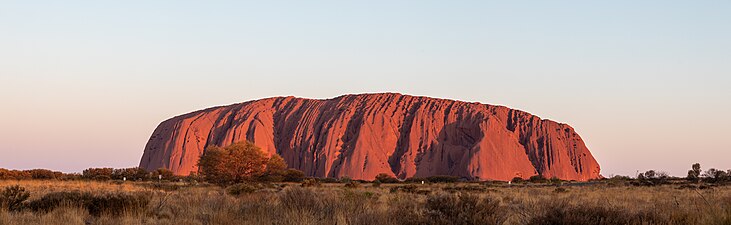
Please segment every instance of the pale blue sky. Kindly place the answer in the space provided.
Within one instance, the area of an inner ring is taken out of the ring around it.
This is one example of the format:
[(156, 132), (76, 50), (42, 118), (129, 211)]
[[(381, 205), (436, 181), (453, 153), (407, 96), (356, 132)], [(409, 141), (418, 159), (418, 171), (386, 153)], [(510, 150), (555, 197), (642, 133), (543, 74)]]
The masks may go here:
[(731, 122), (731, 1), (616, 1), (597, 3), (585, 1), (510, 1), (506, 3), (487, 1), (226, 1), (175, 1), (0, 1), (0, 167), (24, 169), (39, 167), (67, 171), (103, 166), (119, 167), (136, 166), (152, 130), (164, 119), (198, 109), (272, 96), (290, 95), (315, 98), (328, 98), (350, 93), (395, 92), (504, 105), (528, 111), (536, 115), (572, 125), (584, 139), (607, 176), (613, 174), (634, 175), (636, 170), (658, 169), (681, 177), (693, 162), (699, 162), (705, 167), (730, 168), (731, 148), (727, 141)]

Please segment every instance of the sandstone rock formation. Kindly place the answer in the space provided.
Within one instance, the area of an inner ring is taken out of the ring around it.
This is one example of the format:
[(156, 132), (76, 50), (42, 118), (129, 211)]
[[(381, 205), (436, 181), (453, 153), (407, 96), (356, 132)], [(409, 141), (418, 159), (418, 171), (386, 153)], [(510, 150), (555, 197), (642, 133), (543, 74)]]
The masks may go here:
[(140, 166), (147, 169), (167, 168), (182, 176), (197, 171), (196, 162), (208, 145), (224, 146), (243, 140), (251, 141), (270, 154), (279, 153), (290, 167), (304, 171), (306, 175), (322, 177), (349, 177), (355, 179), (371, 180), (379, 173), (391, 174), (400, 178), (448, 175), (485, 180), (509, 180), (517, 176), (525, 178), (539, 174), (547, 178), (555, 177), (567, 180), (587, 180), (600, 177), (600, 167), (574, 129), (568, 125), (541, 119), (528, 113), (504, 107), (450, 100), (387, 93), (377, 94), (344, 95), (333, 99), (319, 100), (290, 97), (269, 98), (202, 110), (175, 117), (161, 123), (155, 130), (145, 148)]

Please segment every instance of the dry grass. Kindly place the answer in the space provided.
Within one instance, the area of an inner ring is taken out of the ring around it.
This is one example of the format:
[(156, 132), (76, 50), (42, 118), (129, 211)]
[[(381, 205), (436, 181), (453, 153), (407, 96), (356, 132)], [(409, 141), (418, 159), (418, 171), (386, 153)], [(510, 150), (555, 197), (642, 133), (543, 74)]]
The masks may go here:
[(88, 210), (77, 207), (59, 207), (48, 213), (34, 212), (28, 209), (17, 212), (0, 211), (0, 225), (9, 224), (361, 224), (636, 224), (731, 224), (731, 186), (722, 186), (701, 190), (685, 188), (681, 190), (675, 185), (653, 187), (611, 186), (603, 184), (579, 187), (563, 187), (566, 191), (558, 191), (552, 186), (488, 186), (477, 184), (448, 184), (416, 185), (416, 189), (410, 188), (397, 188), (404, 184), (382, 184), (379, 188), (368, 185), (347, 188), (342, 184), (324, 184), (318, 187), (301, 188), (297, 183), (272, 185), (248, 194), (249, 190), (232, 195), (220, 187), (177, 184), (180, 188), (157, 188), (149, 183), (126, 183), (79, 181), (0, 181), (0, 189), (12, 185), (21, 185), (31, 192), (30, 201), (39, 199), (50, 193), (65, 191), (91, 192), (95, 194), (108, 193), (152, 193), (151, 202), (142, 210), (110, 215), (93, 216)]

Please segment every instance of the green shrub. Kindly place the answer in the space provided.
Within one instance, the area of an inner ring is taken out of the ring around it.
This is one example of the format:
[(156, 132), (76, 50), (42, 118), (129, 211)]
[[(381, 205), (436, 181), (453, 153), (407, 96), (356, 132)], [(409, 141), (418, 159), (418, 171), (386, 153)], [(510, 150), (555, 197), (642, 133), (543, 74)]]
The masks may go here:
[(617, 207), (610, 207), (603, 205), (588, 204), (586, 203), (577, 205), (571, 204), (564, 200), (564, 201), (544, 203), (544, 210), (540, 210), (541, 214), (533, 217), (527, 222), (528, 225), (581, 224), (638, 224), (693, 224), (691, 217), (687, 214), (677, 213), (672, 215), (663, 213), (654, 209), (646, 209), (635, 212)]
[(451, 194), (444, 193), (428, 196), (426, 204), (426, 214), (431, 224), (501, 224), (507, 220), (508, 214), (505, 208), (500, 206), (499, 201), (489, 198), (482, 198), (477, 195), (463, 193), (457, 194)]
[(14, 186), (10, 186), (5, 188), (0, 194), (0, 209), (4, 209), (10, 211), (17, 211), (23, 208), (23, 202), (29, 198), (30, 194), (26, 189), (20, 186), (16, 185)]
[(122, 215), (127, 212), (141, 212), (145, 210), (150, 201), (152, 196), (147, 194), (107, 193), (109, 194), (100, 195), (92, 197), (90, 202), (86, 207), (91, 215), (100, 216), (98, 215), (106, 214), (116, 216)]
[(127, 213), (143, 212), (150, 201), (152, 196), (147, 193), (137, 193), (133, 194), (123, 193), (108, 193), (99, 195), (95, 195), (87, 192), (81, 192), (75, 191), (73, 192), (54, 192), (47, 194), (39, 199), (29, 202), (28, 206), (32, 211), (46, 213), (60, 207), (77, 207), (86, 209), (93, 216), (107, 215), (118, 216)]

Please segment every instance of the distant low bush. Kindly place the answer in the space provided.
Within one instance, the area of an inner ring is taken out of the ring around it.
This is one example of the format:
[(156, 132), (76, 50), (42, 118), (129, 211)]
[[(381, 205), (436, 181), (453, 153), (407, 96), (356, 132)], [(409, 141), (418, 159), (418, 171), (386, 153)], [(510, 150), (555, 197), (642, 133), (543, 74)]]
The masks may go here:
[(158, 169), (152, 172), (151, 175), (151, 179), (154, 180), (161, 180), (172, 181), (176, 181), (180, 179), (179, 177), (174, 175), (174, 172), (168, 169), (164, 168), (158, 168)]
[(373, 180), (372, 187), (379, 187), (381, 186), (381, 182), (379, 180), (375, 180), (374, 182)]
[(529, 178), (528, 181), (532, 183), (545, 183), (549, 181), (541, 175), (534, 175)]
[(722, 183), (731, 181), (731, 170), (727, 171), (719, 170), (712, 168), (704, 172), (703, 176), (705, 181), (709, 183)]
[(98, 180), (103, 181), (112, 179), (114, 169), (112, 168), (88, 168), (82, 172), (82, 179)]
[(388, 174), (382, 173), (380, 174), (378, 174), (375, 178), (375, 180), (380, 182), (381, 183), (396, 183), (400, 182), (398, 179)]
[(321, 186), (320, 181), (318, 179), (314, 179), (310, 178), (308, 179), (306, 179), (302, 182), (301, 187), (317, 187)]
[(344, 187), (349, 188), (360, 188), (361, 186), (361, 184), (359, 182), (355, 181), (351, 181), (347, 183), (344, 186)]
[(340, 181), (338, 179), (330, 177), (327, 177), (323, 178), (313, 178), (315, 179), (320, 183), (340, 183)]
[(434, 183), (455, 183), (466, 179), (462, 179), (461, 177), (454, 176), (439, 175), (435, 176), (423, 177), (412, 177), (405, 180), (405, 182), (410, 183), (419, 183), (423, 182)]
[(653, 170), (649, 170), (645, 172), (638, 174), (637, 181), (635, 184), (639, 183), (640, 185), (649, 186), (667, 184), (670, 177), (664, 172), (657, 172)]
[(288, 169), (284, 171), (284, 182), (301, 182), (303, 181), (305, 176), (304, 172), (294, 169)]
[(344, 184), (351, 183), (353, 181), (350, 177), (344, 176), (345, 177), (341, 177), (339, 180), (340, 183), (346, 183)]
[(476, 192), (478, 193), (487, 191), (487, 188), (484, 186), (469, 185), (467, 186), (453, 186), (443, 187), (442, 190), (446, 192), (454, 193), (461, 192)]
[(17, 170), (12, 170), (0, 168), (0, 180), (17, 180), (36, 179), (40, 179), (44, 180), (49, 179), (62, 179), (66, 175), (60, 172), (44, 169), (40, 169), (24, 170), (25, 171)]
[(392, 193), (401, 192), (415, 194), (427, 194), (431, 193), (431, 190), (425, 189), (419, 189), (417, 185), (412, 184), (408, 184), (408, 185), (399, 186), (391, 187), (390, 192)]
[(0, 168), (0, 180), (13, 180), (30, 179), (32, 176), (27, 172), (15, 170), (11, 170), (5, 169)]
[(524, 179), (521, 177), (515, 177), (510, 181), (513, 183), (519, 183), (524, 182)]
[(135, 181), (149, 180), (149, 173), (143, 168), (137, 167), (133, 167), (131, 168), (113, 169), (111, 176), (112, 179), (117, 180), (124, 180), (126, 177), (126, 180)]
[(453, 183), (458, 182), (463, 179), (462, 178), (455, 176), (429, 176), (431, 177), (427, 177), (427, 179), (429, 182), (436, 183)]
[(37, 179), (41, 180), (54, 179), (59, 178), (63, 176), (63, 173), (59, 172), (55, 172), (50, 170), (44, 169), (33, 169), (31, 170), (27, 170), (31, 177), (31, 179)]

